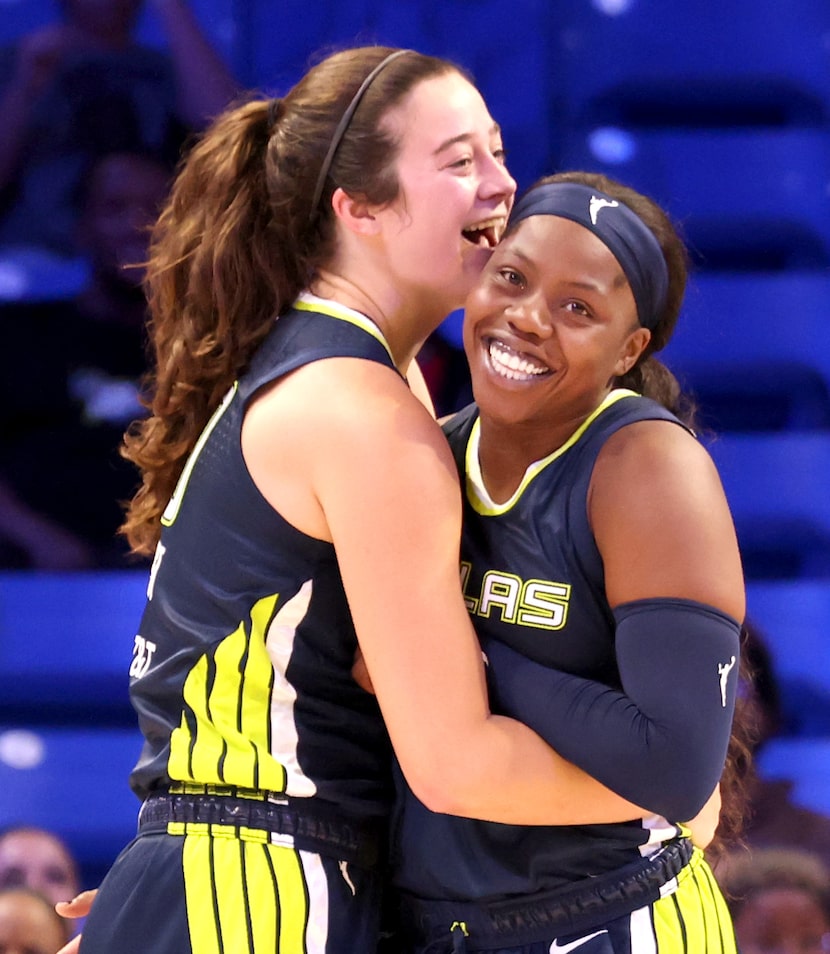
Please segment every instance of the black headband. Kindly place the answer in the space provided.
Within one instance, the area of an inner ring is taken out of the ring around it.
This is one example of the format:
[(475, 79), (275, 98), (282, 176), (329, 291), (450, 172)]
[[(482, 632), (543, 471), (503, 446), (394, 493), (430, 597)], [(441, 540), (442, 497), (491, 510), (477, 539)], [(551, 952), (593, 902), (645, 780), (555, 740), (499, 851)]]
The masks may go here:
[(515, 205), (510, 216), (508, 229), (524, 219), (536, 215), (551, 215), (571, 220), (583, 226), (597, 236), (615, 256), (627, 278), (634, 297), (640, 325), (652, 330), (656, 325), (665, 304), (668, 287), (668, 270), (662, 250), (655, 236), (638, 215), (624, 203), (600, 191), (578, 183), (556, 182), (532, 187)]
[(392, 61), (406, 53), (413, 52), (407, 49), (402, 49), (394, 52), (385, 57), (365, 78), (351, 100), (334, 132), (330, 145), (321, 167), (318, 177), (311, 207), (310, 219), (313, 220), (316, 215), (327, 176), (337, 150), (357, 108), (364, 94), (379, 73)]

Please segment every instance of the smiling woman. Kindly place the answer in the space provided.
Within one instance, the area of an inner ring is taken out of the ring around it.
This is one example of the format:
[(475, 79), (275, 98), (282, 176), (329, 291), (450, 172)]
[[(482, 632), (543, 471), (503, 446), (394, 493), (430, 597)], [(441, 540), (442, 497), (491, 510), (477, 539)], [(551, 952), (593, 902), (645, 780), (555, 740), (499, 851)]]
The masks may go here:
[[(715, 467), (688, 427), (675, 379), (652, 356), (669, 338), (680, 307), (686, 277), (683, 246), (665, 214), (647, 198), (605, 178), (572, 172), (541, 181), (516, 203), (506, 233), (467, 300), (464, 337), (476, 402), (444, 424), (465, 489), (461, 558), (465, 599), (486, 655), (493, 707), (534, 727), (557, 751), (610, 789), (653, 813), (633, 821), (575, 826), (500, 825), (430, 811), (401, 780), (393, 852), (404, 926), (399, 952), (426, 954), (469, 952), (541, 954), (576, 949), (585, 954), (679, 954), (684, 951), (735, 954), (735, 942), (726, 906), (700, 850), (691, 846), (686, 820), (703, 807), (724, 771), (738, 684), (739, 623), (744, 613), (743, 580), (734, 529)], [(724, 809), (731, 815), (736, 791), (729, 780), (724, 785)]]

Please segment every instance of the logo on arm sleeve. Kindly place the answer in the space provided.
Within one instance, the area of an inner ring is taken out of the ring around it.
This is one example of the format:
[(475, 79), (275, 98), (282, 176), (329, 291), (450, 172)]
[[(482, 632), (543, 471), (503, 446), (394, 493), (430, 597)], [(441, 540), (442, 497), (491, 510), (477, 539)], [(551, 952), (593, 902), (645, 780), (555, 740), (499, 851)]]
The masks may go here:
[(736, 657), (733, 655), (728, 663), (718, 663), (718, 673), (720, 681), (720, 687), (722, 703), (722, 707), (726, 708), (727, 702), (727, 683), (729, 674), (736, 664)]

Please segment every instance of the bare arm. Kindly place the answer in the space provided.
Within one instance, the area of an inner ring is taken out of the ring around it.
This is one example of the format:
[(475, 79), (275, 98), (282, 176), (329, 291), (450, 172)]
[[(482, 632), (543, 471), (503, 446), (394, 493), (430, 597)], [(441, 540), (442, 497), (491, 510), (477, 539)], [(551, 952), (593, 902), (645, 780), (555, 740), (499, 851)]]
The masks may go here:
[(745, 595), (742, 568), (733, 522), (717, 471), (707, 451), (682, 428), (659, 421), (647, 421), (621, 429), (608, 441), (597, 463), (590, 491), (589, 508), (594, 534), (604, 559), (607, 597), (612, 608), (628, 601), (658, 597), (679, 597), (708, 604), (741, 621), (745, 613)]
[(491, 692), (498, 711), (510, 714), (536, 729), (555, 749), (614, 790), (672, 820), (687, 819), (701, 811), (721, 775), (730, 732), (737, 681), (736, 659), (739, 653), (739, 624), (743, 614), (743, 586), (734, 530), (716, 472), (707, 454), (686, 432), (671, 424), (651, 422), (626, 428), (610, 440), (597, 465), (589, 509), (603, 562), (616, 625), (616, 653), (621, 682), (620, 689), (540, 665), (493, 639), (484, 644), (490, 663)]
[(365, 362), (335, 359), (306, 367), (263, 396), (249, 409), (243, 431), (243, 451), (255, 481), (267, 498), (300, 530), (334, 542), (358, 637), (397, 756), (414, 793), (433, 810), (505, 822), (574, 824), (639, 817), (644, 811), (613, 794), (552, 751), (535, 733), (514, 720), (490, 714), (479, 644), (464, 605), (459, 579), (460, 491), (455, 467), (443, 434), (420, 403), (390, 370)]
[(150, 4), (160, 19), (168, 42), (175, 72), (179, 114), (191, 128), (199, 129), (229, 104), (239, 92), (239, 87), (222, 58), (206, 37), (186, 0), (150, 0)]

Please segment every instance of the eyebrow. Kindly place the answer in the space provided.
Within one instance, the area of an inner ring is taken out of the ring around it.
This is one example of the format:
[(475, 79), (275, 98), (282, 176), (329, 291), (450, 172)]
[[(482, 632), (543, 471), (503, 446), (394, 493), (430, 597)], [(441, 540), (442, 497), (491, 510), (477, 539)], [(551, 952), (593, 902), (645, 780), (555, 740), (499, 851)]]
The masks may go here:
[[(608, 292), (599, 283), (589, 280), (581, 280), (568, 279), (567, 284), (578, 289), (582, 289), (603, 295)], [(522, 251), (520, 247), (512, 246), (510, 253), (528, 265), (538, 269), (537, 263), (529, 256)], [(620, 274), (612, 281), (612, 288), (616, 289), (626, 284), (627, 279), (624, 273), (620, 270)]]
[[(466, 132), (450, 138), (439, 145), (434, 151), (433, 155), (438, 155), (459, 142), (469, 142), (473, 137), (474, 133)], [(495, 122), (489, 131), (490, 136), (501, 135), (501, 126)]]

